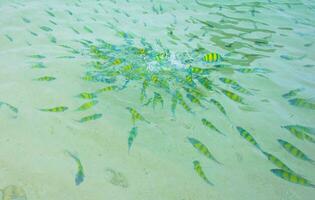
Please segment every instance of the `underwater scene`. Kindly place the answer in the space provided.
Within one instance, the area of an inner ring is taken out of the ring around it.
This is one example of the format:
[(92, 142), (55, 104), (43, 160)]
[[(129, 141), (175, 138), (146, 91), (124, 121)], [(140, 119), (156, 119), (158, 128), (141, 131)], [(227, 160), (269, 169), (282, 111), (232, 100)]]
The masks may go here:
[(73, 200), (149, 200), (312, 200), (315, 195), (315, 0), (307, 0), (150, 0), (0, 0), (0, 200), (62, 199)]

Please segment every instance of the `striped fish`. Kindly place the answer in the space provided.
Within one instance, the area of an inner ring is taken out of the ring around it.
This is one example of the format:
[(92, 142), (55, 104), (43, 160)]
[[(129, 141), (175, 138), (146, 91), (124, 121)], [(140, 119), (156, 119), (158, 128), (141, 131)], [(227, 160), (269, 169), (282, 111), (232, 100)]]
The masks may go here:
[(216, 62), (222, 59), (220, 55), (217, 53), (211, 52), (213, 53), (209, 53), (207, 54), (203, 57), (203, 61), (208, 62)]
[(315, 164), (315, 161), (311, 159), (304, 153), (296, 147), (290, 143), (286, 141), (279, 139), (277, 140), (282, 147), (289, 153), (295, 157), (305, 161), (307, 161), (313, 164)]
[(315, 188), (315, 185), (313, 184), (308, 180), (300, 176), (288, 171), (281, 169), (271, 169), (270, 171), (275, 175), (289, 182), (301, 185), (310, 187)]

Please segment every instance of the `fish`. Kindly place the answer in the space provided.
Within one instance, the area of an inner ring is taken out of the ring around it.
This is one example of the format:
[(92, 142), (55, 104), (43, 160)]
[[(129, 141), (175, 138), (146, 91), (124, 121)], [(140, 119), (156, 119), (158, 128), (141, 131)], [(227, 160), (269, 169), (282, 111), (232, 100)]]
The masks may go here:
[(132, 144), (134, 140), (138, 133), (137, 129), (138, 128), (134, 126), (130, 131), (129, 133), (128, 140), (128, 152), (130, 151)]
[(24, 17), (22, 17), (22, 19), (25, 23), (29, 23), (32, 22), (28, 19)]
[(63, 112), (69, 109), (67, 108), (69, 107), (63, 106), (58, 106), (60, 107), (56, 107), (44, 109), (40, 109), (40, 111), (49, 112)]
[(16, 108), (16, 107), (11, 105), (11, 104), (5, 102), (1, 102), (0, 100), (0, 108), (2, 105), (6, 105), (12, 112), (17, 113), (18, 113), (18, 108)]
[(298, 56), (283, 55), (279, 56), (283, 59), (287, 60), (291, 60), (289, 61), (294, 60), (300, 60), (306, 57), (306, 55)]
[(204, 118), (201, 120), (203, 125), (219, 133), (220, 134), (224, 135), (225, 137), (226, 135), (216, 128), (211, 122)]
[(304, 178), (303, 177), (289, 171), (288, 171), (281, 169), (271, 169), (270, 171), (275, 175), (289, 182), (297, 184), (304, 186), (306, 186), (310, 187), (315, 188), (315, 185), (313, 184), (308, 180)]
[(40, 81), (52, 81), (56, 79), (55, 77), (49, 76), (42, 76), (44, 77), (40, 77), (33, 80)]
[(5, 37), (11, 42), (13, 42), (13, 38), (7, 34), (5, 34)]
[(193, 162), (195, 172), (207, 183), (212, 186), (213, 186), (213, 183), (209, 181), (209, 180), (206, 176), (203, 170), (199, 161), (195, 160)]
[(37, 37), (39, 35), (37, 33), (30, 31), (29, 30), (30, 35), (31, 33), (32, 35)]
[(238, 85), (233, 85), (230, 87), (237, 91), (244, 94), (251, 95), (253, 94), (248, 90)]
[(81, 93), (76, 96), (84, 99), (93, 99), (97, 97), (98, 96), (94, 93), (84, 92)]
[(298, 130), (305, 132), (307, 134), (315, 135), (315, 128), (303, 126), (301, 125), (290, 125), (290, 127), (293, 127)]
[(77, 172), (75, 176), (75, 182), (76, 186), (80, 185), (84, 180), (85, 176), (83, 167), (81, 162), (79, 158), (70, 152), (68, 151), (66, 151), (69, 156), (74, 159), (77, 165)]
[(210, 99), (210, 102), (214, 104), (219, 110), (220, 112), (227, 116), (227, 114), (224, 107), (217, 101), (214, 99)]
[(34, 64), (30, 67), (35, 68), (45, 68), (47, 67), (43, 64), (45, 63), (39, 62)]
[(90, 115), (80, 118), (82, 119), (80, 119), (76, 121), (82, 123), (86, 122), (99, 119), (100, 118), (103, 116), (101, 113), (98, 113)]
[(44, 26), (40, 26), (40, 30), (41, 29), (44, 31), (49, 32), (53, 31), (50, 27)]
[(280, 145), (289, 153), (295, 157), (300, 159), (311, 163), (311, 164), (315, 164), (315, 161), (309, 158), (308, 156), (295, 146), (288, 142), (284, 140), (279, 139), (277, 140)]
[(232, 92), (221, 88), (222, 89), (220, 89), (223, 94), (232, 100), (236, 102), (241, 104), (245, 104), (244, 101), (243, 97), (240, 96), (235, 93)]
[(47, 10), (45, 10), (47, 14), (53, 17), (55, 17), (55, 15), (51, 12)]
[(57, 41), (56, 37), (55, 37), (51, 35), (49, 37), (50, 42), (55, 43), (57, 43)]
[(293, 170), (292, 170), (279, 159), (275, 156), (267, 152), (263, 151), (263, 153), (267, 158), (270, 161), (275, 165), (281, 169), (289, 172), (294, 173)]
[(130, 112), (132, 116), (132, 121), (134, 125), (135, 123), (135, 122), (139, 120), (142, 121), (146, 122), (146, 123), (150, 124), (150, 122), (143, 117), (140, 113), (133, 108), (129, 107), (126, 107), (127, 111), (128, 109), (129, 111)]
[(222, 58), (218, 53), (212, 52), (207, 54), (203, 57), (203, 61), (208, 62), (216, 62), (222, 59)]
[(83, 111), (88, 109), (92, 107), (98, 103), (98, 101), (96, 100), (92, 100), (94, 101), (87, 102), (83, 104), (77, 108), (77, 111)]
[(174, 93), (171, 98), (171, 111), (174, 118), (176, 110), (176, 109), (178, 102), (178, 101), (177, 97)]
[(116, 86), (109, 86), (96, 90), (95, 94), (96, 92), (96, 94), (99, 93), (103, 92), (116, 90), (118, 87)]
[(234, 70), (237, 71), (241, 73), (268, 73), (272, 72), (271, 70), (264, 68), (239, 68)]
[(37, 54), (29, 56), (29, 57), (33, 58), (42, 59), (46, 58), (46, 56)]
[(205, 108), (201, 103), (201, 102), (198, 98), (191, 94), (187, 93), (186, 96), (191, 102), (200, 106), (201, 107)]
[(221, 165), (222, 163), (219, 162), (211, 153), (207, 147), (198, 140), (194, 138), (190, 137), (187, 137), (188, 140), (198, 152), (202, 154), (208, 158), (216, 162), (216, 163)]
[(309, 102), (309, 100), (302, 98), (296, 98), (288, 100), (289, 104), (294, 106), (299, 107), (311, 109), (315, 110), (315, 103)]
[(252, 135), (247, 131), (241, 127), (237, 126), (236, 128), (241, 136), (245, 139), (250, 143), (260, 150), (262, 152), (264, 152), (259, 145)]
[(93, 32), (89, 27), (85, 26), (84, 25), (83, 29), (90, 33), (94, 33)]
[(211, 82), (208, 78), (204, 77), (198, 77), (197, 79), (199, 83), (207, 89), (211, 91), (213, 90), (213, 86), (212, 88), (213, 85), (212, 80)]
[(296, 96), (299, 92), (303, 91), (303, 88), (299, 88), (297, 89), (291, 90), (288, 92), (282, 95), (283, 98), (288, 99), (293, 97)]
[(281, 127), (286, 129), (297, 138), (301, 140), (306, 140), (310, 142), (315, 143), (315, 139), (307, 134), (302, 130), (293, 125), (294, 126), (290, 125), (285, 125), (287, 126), (281, 126)]
[(154, 92), (154, 95), (152, 103), (153, 104), (153, 108), (155, 108), (155, 107), (159, 102), (161, 105), (163, 109), (164, 103), (164, 101), (162, 96), (160, 96), (162, 95), (156, 92)]

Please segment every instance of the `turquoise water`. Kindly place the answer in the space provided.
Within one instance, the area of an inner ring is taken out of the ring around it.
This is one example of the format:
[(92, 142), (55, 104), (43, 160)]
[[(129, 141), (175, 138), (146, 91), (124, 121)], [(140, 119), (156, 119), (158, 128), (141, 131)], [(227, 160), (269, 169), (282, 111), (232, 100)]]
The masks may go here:
[(156, 199), (201, 200), (206, 199), (309, 200), (315, 193), (314, 154), (315, 144), (315, 81), (314, 77), (315, 61), (315, 1), (298, 1), (154, 1), (113, 0), (107, 1), (64, 1), (58, 0), (36, 1), (2, 1), (0, 3), (0, 131), (0, 196), (3, 200), (20, 199)]

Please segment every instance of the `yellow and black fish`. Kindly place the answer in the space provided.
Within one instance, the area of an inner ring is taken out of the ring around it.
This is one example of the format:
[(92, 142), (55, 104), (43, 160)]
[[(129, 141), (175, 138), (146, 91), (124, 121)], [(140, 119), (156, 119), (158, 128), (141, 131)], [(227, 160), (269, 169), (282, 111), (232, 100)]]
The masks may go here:
[(311, 159), (304, 153), (296, 147), (290, 143), (286, 141), (279, 139), (277, 140), (282, 147), (288, 152), (295, 157), (305, 161), (307, 161), (313, 164), (315, 164), (315, 161)]
[(203, 125), (221, 134), (225, 136), (227, 136), (219, 130), (208, 120), (204, 118), (201, 120)]
[(271, 169), (270, 171), (275, 175), (289, 182), (301, 185), (310, 187), (315, 188), (315, 185), (313, 184), (308, 180), (294, 173), (281, 169)]
[(250, 133), (241, 127), (237, 126), (236, 128), (241, 136), (245, 139), (250, 143), (260, 150), (262, 152), (264, 152), (254, 138)]
[(222, 58), (218, 53), (212, 52), (207, 54), (203, 57), (203, 61), (208, 62), (216, 62), (221, 60)]
[(67, 110), (69, 108), (65, 106), (60, 106), (58, 107), (51, 108), (45, 109), (40, 109), (41, 111), (50, 112), (63, 112)]
[(94, 120), (96, 120), (102, 117), (102, 114), (101, 113), (97, 113), (95, 114), (90, 115), (80, 118), (82, 119), (80, 119), (76, 121), (82, 123)]
[(146, 122), (150, 124), (150, 122), (143, 117), (140, 113), (133, 108), (129, 107), (126, 107), (127, 111), (128, 109), (129, 111), (130, 112), (132, 116), (132, 121), (134, 125), (135, 123), (135, 122), (139, 120), (142, 121)]
[(212, 186), (213, 186), (213, 183), (209, 181), (209, 180), (206, 176), (203, 170), (199, 161), (195, 160), (194, 162), (193, 160), (194, 169), (197, 174), (207, 183)]
[(92, 107), (98, 103), (98, 101), (96, 100), (92, 100), (94, 101), (87, 102), (83, 104), (77, 108), (77, 111), (83, 111), (88, 109)]
[(273, 155), (269, 153), (264, 151), (263, 153), (267, 158), (270, 161), (275, 165), (281, 169), (289, 172), (294, 173), (293, 170), (292, 170), (287, 166), (279, 159)]
[(198, 140), (194, 138), (190, 137), (187, 138), (188, 140), (193, 146), (196, 150), (208, 158), (214, 161), (219, 164), (223, 164), (219, 162), (211, 153), (207, 147)]

